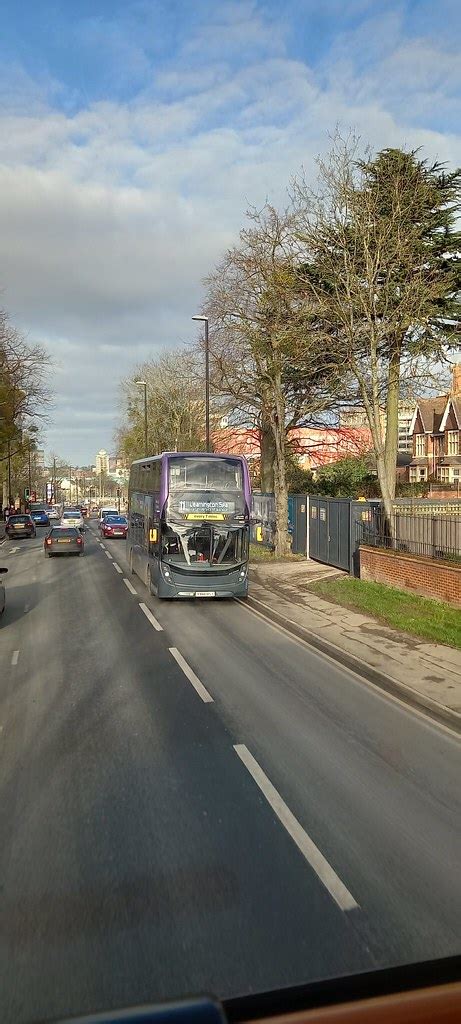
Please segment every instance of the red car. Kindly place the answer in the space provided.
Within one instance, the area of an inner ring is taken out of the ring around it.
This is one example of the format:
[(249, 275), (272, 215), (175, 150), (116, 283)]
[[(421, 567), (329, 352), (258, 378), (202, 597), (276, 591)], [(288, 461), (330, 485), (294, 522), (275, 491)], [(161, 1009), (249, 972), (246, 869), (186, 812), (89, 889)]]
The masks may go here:
[(106, 516), (101, 523), (101, 533), (106, 538), (127, 538), (128, 522), (125, 516), (117, 515), (113, 515), (111, 516)]

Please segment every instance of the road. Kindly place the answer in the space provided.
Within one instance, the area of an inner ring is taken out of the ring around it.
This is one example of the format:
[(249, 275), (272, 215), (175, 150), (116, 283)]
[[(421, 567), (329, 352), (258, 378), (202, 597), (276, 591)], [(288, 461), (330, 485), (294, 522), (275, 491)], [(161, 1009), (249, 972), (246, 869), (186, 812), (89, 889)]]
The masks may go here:
[(0, 1020), (27, 1021), (206, 991), (222, 997), (270, 989), (366, 969), (460, 952), (461, 934), (459, 892), (460, 742), (450, 731), (415, 713), (258, 617), (242, 603), (157, 603), (137, 577), (129, 577), (123, 540), (100, 543), (91, 523), (84, 558), (44, 559), (43, 537), (0, 546), (0, 562), (8, 566), (7, 605), (0, 632)]

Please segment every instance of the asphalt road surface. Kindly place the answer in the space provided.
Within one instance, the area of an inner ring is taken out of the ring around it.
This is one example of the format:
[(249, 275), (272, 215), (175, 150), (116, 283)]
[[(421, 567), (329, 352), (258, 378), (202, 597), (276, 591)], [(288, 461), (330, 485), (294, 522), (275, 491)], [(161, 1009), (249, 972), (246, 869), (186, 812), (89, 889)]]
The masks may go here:
[(99, 542), (92, 523), (83, 557), (45, 559), (42, 530), (35, 540), (2, 544), (0, 562), (9, 567), (6, 610), (0, 628), (0, 1020), (28, 1021), (207, 991), (222, 997), (265, 990), (372, 968), (457, 953), (461, 946), (459, 846), (461, 756), (459, 739), (261, 619), (242, 603), (159, 603), (127, 569), (124, 541)]

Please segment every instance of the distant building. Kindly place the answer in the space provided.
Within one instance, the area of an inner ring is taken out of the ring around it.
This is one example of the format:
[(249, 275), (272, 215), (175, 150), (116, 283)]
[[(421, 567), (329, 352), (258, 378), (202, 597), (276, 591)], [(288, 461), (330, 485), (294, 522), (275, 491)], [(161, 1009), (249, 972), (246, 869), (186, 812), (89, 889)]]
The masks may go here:
[[(412, 439), (410, 429), (411, 427), (416, 404), (414, 400), (403, 400), (399, 402), (398, 419), (398, 451), (411, 453), (412, 449)], [(340, 426), (350, 428), (368, 428), (368, 421), (366, 412), (364, 408), (360, 407), (351, 407), (342, 409), (340, 413)], [(386, 414), (384, 408), (381, 411), (381, 428), (384, 432), (386, 423)]]
[(102, 449), (96, 454), (95, 465), (96, 476), (107, 475), (109, 471), (109, 456), (106, 450)]

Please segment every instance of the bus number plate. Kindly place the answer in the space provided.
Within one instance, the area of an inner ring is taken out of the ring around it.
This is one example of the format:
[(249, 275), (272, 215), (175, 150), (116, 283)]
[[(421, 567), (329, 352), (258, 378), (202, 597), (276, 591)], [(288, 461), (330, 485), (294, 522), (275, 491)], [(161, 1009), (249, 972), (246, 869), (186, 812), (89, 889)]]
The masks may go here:
[(196, 591), (195, 596), (200, 598), (209, 597), (215, 597), (216, 592), (212, 591)]

